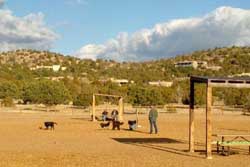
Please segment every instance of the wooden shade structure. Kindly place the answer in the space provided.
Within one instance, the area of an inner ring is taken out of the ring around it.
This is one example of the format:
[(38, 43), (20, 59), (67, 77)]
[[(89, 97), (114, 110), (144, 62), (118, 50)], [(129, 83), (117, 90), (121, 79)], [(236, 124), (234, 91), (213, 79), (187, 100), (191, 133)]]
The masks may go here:
[(123, 97), (121, 96), (116, 95), (102, 94), (93, 94), (92, 109), (92, 121), (96, 121), (95, 117), (96, 115), (96, 96), (110, 97), (117, 98), (119, 99), (118, 104), (119, 105), (118, 112), (119, 120), (122, 121), (123, 119), (124, 106), (123, 103)]
[(195, 92), (195, 83), (202, 83), (206, 84), (206, 155), (207, 159), (212, 159), (212, 113), (211, 115), (212, 109), (212, 88), (215, 87), (223, 87), (228, 88), (226, 87), (239, 88), (250, 88), (250, 78), (217, 78), (209, 77), (191, 76), (190, 79), (190, 94), (189, 125), (189, 150), (190, 152), (194, 152), (194, 142), (195, 144), (194, 137), (195, 126), (194, 123), (194, 106), (195, 96), (194, 98)]

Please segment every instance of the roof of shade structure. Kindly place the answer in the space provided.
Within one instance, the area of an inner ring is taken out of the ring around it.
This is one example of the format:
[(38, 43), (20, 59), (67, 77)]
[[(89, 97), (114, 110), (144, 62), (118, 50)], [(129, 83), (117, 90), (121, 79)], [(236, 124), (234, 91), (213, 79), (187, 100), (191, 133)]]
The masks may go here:
[(191, 82), (196, 83), (206, 83), (211, 86), (214, 87), (227, 87), (244, 88), (250, 88), (250, 77), (231, 77), (216, 77), (198, 76), (191, 76), (190, 79)]

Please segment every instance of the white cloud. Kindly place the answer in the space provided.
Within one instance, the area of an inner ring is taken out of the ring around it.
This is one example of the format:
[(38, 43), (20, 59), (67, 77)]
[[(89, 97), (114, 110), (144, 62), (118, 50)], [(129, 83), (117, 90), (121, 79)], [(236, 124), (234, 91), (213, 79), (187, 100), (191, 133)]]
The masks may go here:
[(77, 57), (86, 58), (94, 58), (111, 59), (121, 61), (141, 61), (167, 57), (198, 50), (219, 47), (236, 45), (237, 46), (245, 46), (250, 45), (250, 10), (245, 10), (237, 8), (227, 7), (221, 7), (202, 17), (197, 18), (179, 19), (170, 21), (165, 23), (157, 24), (152, 29), (144, 29), (129, 35), (126, 33), (121, 33), (113, 39), (111, 39), (101, 45), (90, 44), (82, 47), (76, 54)]
[(0, 10), (0, 51), (5, 51), (19, 49), (23, 48), (32, 49), (45, 50), (50, 49), (53, 43), (58, 37), (58, 35), (48, 28), (47, 27), (44, 22), (44, 16), (42, 13), (34, 14), (30, 14), (26, 16), (22, 17), (18, 17), (14, 16), (12, 12), (9, 10), (2, 10), (4, 9)]

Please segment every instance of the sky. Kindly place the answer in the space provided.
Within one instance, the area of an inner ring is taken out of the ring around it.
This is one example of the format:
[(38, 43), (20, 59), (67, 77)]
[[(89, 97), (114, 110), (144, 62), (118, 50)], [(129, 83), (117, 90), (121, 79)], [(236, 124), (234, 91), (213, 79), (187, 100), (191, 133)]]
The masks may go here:
[(140, 61), (171, 57), (179, 54), (188, 53), (197, 50), (235, 45), (238, 46), (250, 46), (250, 0), (177, 0), (173, 1), (165, 0), (52, 0), (0, 0), (0, 51), (4, 51), (13, 50), (21, 48), (28, 48), (40, 50), (48, 50), (78, 57), (95, 59), (99, 58), (106, 59), (111, 59), (119, 61)]

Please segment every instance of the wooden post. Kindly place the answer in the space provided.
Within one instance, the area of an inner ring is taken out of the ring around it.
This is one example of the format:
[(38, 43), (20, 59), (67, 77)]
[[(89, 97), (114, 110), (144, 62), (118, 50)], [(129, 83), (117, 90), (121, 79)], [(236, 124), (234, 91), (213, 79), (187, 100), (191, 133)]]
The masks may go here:
[(96, 121), (95, 118), (95, 106), (96, 100), (95, 99), (95, 95), (93, 95), (92, 108), (92, 120), (93, 122)]
[(119, 121), (123, 121), (123, 108), (124, 110), (123, 105), (123, 100), (122, 96), (119, 100)]
[(224, 106), (221, 106), (221, 114), (224, 115)]
[(139, 121), (138, 118), (138, 110), (136, 108), (136, 118), (137, 126), (139, 124), (138, 121)]
[(212, 143), (211, 145), (212, 141), (212, 118), (211, 114), (212, 106), (212, 87), (208, 84), (210, 83), (207, 83), (207, 87), (206, 92), (207, 92), (206, 101), (206, 158), (208, 159), (212, 159)]
[(190, 99), (189, 114), (189, 150), (190, 152), (194, 152), (194, 129), (195, 131), (194, 127), (195, 129), (194, 122), (194, 82), (190, 80)]

